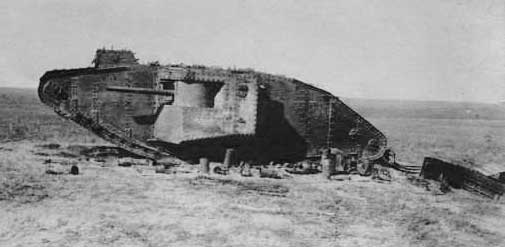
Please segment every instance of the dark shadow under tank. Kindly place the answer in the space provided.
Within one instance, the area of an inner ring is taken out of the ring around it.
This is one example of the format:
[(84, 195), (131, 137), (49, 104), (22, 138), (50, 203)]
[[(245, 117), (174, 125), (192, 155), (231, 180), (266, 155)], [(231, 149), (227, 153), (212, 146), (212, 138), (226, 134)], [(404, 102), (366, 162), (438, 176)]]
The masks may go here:
[(191, 160), (204, 156), (214, 160), (222, 160), (226, 148), (234, 148), (239, 159), (243, 160), (293, 162), (320, 156), (321, 150), (335, 148), (347, 153), (353, 153), (371, 158), (382, 156), (387, 144), (386, 137), (365, 119), (330, 93), (295, 79), (248, 70), (240, 70), (180, 64), (160, 65), (156, 63), (140, 64), (131, 51), (98, 49), (94, 61), (94, 67), (48, 71), (41, 77), (38, 91), (40, 99), (62, 117), (69, 119), (90, 130), (104, 139), (113, 143), (126, 150), (150, 159), (157, 159), (168, 156)]

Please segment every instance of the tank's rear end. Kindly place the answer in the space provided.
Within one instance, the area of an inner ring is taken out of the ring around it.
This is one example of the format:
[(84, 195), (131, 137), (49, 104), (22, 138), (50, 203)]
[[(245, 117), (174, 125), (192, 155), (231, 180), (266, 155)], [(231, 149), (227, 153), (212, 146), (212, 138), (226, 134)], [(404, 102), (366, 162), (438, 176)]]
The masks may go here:
[(266, 74), (258, 74), (257, 79), (260, 86), (259, 92), (258, 131), (257, 135), (267, 137), (268, 146), (277, 149), (272, 155), (284, 160), (301, 159), (320, 156), (322, 150), (336, 148), (343, 152), (357, 156), (372, 159), (378, 159), (386, 149), (387, 140), (384, 135), (364, 118), (349, 107), (338, 98), (323, 90), (297, 80), (280, 76), (273, 76)]

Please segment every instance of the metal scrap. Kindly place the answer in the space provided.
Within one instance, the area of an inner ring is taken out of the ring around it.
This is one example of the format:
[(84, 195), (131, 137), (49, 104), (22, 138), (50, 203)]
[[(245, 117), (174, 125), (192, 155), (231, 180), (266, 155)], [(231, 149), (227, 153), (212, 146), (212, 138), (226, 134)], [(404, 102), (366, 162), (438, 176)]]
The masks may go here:
[(423, 163), (421, 174), (423, 178), (435, 180), (454, 188), (461, 188), (471, 192), (477, 194), (490, 198), (499, 199), (505, 192), (505, 184), (496, 179), (491, 176), (487, 176), (467, 164), (457, 161), (451, 161), (439, 159), (438, 158), (426, 157)]

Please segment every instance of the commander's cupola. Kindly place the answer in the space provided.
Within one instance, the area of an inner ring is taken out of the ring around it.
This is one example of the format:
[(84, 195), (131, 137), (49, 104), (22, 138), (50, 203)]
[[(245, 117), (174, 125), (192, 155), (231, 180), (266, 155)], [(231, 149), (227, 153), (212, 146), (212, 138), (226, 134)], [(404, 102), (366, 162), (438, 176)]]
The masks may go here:
[(133, 52), (128, 50), (116, 50), (98, 49), (96, 52), (95, 57), (93, 61), (95, 68), (105, 68), (120, 67), (136, 65), (138, 64), (138, 60), (135, 56)]

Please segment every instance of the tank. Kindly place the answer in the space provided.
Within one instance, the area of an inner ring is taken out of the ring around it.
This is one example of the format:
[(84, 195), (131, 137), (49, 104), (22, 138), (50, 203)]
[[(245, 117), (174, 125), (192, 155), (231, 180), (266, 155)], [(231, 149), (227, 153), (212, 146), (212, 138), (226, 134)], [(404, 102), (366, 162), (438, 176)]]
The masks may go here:
[(131, 51), (99, 49), (95, 52), (94, 67), (48, 71), (41, 77), (38, 92), (41, 101), (54, 109), (57, 114), (73, 121), (104, 139), (130, 152), (151, 159), (174, 157), (184, 160), (197, 160), (201, 157), (221, 161), (227, 148), (233, 148), (237, 159), (261, 162), (293, 162), (320, 157), (322, 150), (337, 149), (341, 152), (367, 159), (378, 159), (383, 155), (387, 145), (386, 137), (375, 127), (331, 93), (295, 79), (259, 72), (249, 69), (228, 69), (195, 65), (171, 64), (162, 66), (158, 63), (140, 64)]

